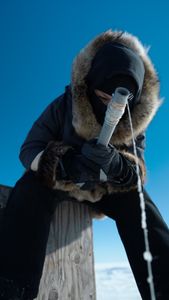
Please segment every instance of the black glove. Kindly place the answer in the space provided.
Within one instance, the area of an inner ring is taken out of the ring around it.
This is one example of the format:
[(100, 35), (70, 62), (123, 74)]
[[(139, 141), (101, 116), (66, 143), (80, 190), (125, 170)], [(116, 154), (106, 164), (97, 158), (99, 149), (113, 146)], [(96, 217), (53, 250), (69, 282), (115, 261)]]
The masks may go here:
[(107, 181), (111, 181), (115, 184), (128, 185), (134, 184), (137, 182), (137, 178), (136, 169), (135, 165), (133, 164), (121, 154), (118, 151), (114, 146), (110, 145), (107, 147), (103, 145), (99, 144), (97, 144), (97, 139), (93, 139), (83, 144), (81, 151), (83, 155), (102, 169), (107, 176)]
[(100, 167), (93, 162), (89, 160), (84, 156), (80, 153), (78, 152), (74, 149), (71, 149), (62, 157), (61, 162), (62, 166), (66, 175), (65, 179), (73, 181), (75, 183), (82, 183), (90, 181), (91, 182), (95, 181), (99, 181)]
[(117, 150), (113, 146), (109, 145), (107, 147), (101, 144), (97, 144), (97, 139), (93, 139), (83, 144), (81, 151), (83, 155), (91, 161), (98, 165), (105, 173), (107, 175), (109, 174), (110, 168), (111, 166), (111, 173), (114, 173), (115, 176), (117, 176), (121, 168), (121, 158)]
[(38, 169), (36, 173), (36, 174), (43, 184), (44, 184), (50, 188), (54, 186), (56, 180), (59, 179), (64, 176), (63, 173), (62, 166), (60, 163), (61, 157), (67, 152), (70, 147), (66, 146), (59, 142), (55, 141), (50, 141), (46, 147), (41, 157), (38, 165)]

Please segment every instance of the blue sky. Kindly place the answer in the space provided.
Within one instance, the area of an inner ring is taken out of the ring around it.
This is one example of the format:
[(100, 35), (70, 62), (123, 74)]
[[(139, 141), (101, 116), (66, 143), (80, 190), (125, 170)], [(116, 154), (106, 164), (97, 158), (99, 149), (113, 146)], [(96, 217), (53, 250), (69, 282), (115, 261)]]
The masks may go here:
[[(1, 1), (0, 14), (0, 34), (1, 38), (0, 57), (0, 99), (1, 103), (0, 118), (1, 145), (0, 152), (0, 184), (13, 186), (24, 170), (18, 157), (20, 147), (26, 135), (32, 124), (46, 106), (64, 91), (64, 87), (70, 82), (70, 78), (72, 61), (81, 48), (85, 46), (87, 42), (98, 34), (110, 28), (128, 31), (139, 37), (143, 44), (151, 46), (149, 53), (158, 72), (161, 83), (161, 97), (165, 99), (163, 104), (147, 131), (147, 146), (145, 155), (146, 159), (148, 176), (146, 187), (153, 200), (159, 208), (165, 220), (169, 225), (169, 194), (168, 187), (169, 169), (168, 142), (169, 121), (169, 102), (168, 79), (169, 61), (168, 57), (169, 49), (169, 37), (168, 33), (169, 23), (168, 13), (169, 5), (168, 1), (163, 1), (163, 5), (158, 1), (144, 1), (139, 2), (131, 1), (76, 1), (32, 0), (26, 1), (16, 0)], [(94, 221), (94, 245), (96, 262), (107, 262), (127, 259), (116, 230), (114, 222), (109, 219), (102, 221)]]

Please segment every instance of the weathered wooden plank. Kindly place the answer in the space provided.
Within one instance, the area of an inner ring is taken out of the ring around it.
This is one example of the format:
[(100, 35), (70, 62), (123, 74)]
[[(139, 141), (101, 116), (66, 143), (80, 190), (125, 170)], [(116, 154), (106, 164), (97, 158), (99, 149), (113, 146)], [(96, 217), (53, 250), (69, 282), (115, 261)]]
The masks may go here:
[[(92, 214), (89, 207), (81, 203), (65, 201), (58, 204), (57, 208), (52, 220), (50, 230), (46, 253), (46, 257), (43, 270), (43, 274), (41, 280), (37, 300), (90, 300), (96, 300), (96, 294), (95, 280), (94, 267), (93, 242), (92, 221)], [(7, 200), (12, 189), (1, 185), (0, 188), (0, 206), (5, 207)]]

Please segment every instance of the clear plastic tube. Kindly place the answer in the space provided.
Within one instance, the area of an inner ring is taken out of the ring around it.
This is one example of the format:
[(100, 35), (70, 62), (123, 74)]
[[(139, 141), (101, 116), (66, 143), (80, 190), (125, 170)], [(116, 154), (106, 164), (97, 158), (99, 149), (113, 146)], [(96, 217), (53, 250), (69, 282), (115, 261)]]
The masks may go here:
[(124, 113), (128, 98), (130, 94), (130, 93), (126, 88), (122, 87), (117, 87), (119, 88), (116, 88), (115, 92), (112, 96), (112, 99), (108, 105), (105, 117), (104, 123), (101, 130), (98, 140), (98, 143), (103, 145), (107, 146), (114, 131), (116, 126), (123, 114)]

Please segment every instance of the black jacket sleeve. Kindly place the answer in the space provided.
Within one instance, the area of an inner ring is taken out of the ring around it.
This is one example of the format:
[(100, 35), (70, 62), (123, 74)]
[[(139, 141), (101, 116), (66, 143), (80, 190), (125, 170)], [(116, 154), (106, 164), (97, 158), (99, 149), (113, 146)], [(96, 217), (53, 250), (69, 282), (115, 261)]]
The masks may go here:
[(46, 108), (34, 123), (31, 128), (26, 137), (20, 149), (20, 151), (19, 158), (23, 165), (26, 169), (30, 168), (31, 163), (38, 153), (45, 149), (49, 141), (54, 140), (60, 140), (62, 126), (63, 118), (64, 95), (62, 95), (56, 99), (51, 103)]

